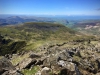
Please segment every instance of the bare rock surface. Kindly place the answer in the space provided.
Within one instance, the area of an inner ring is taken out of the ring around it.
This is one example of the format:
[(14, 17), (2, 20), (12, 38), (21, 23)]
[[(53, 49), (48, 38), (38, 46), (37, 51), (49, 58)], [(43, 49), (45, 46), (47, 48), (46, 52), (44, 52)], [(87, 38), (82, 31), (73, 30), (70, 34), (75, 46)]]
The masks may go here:
[(16, 69), (12, 64), (7, 58), (2, 57), (1, 59), (0, 57), (0, 75), (23, 75), (21, 72), (16, 70)]

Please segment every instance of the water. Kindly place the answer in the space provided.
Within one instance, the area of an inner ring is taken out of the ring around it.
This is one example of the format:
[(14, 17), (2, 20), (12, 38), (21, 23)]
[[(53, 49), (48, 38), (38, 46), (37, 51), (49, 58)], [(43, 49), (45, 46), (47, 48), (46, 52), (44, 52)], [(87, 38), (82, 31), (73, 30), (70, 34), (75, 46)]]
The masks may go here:
[[(80, 20), (89, 19), (93, 19), (91, 20), (97, 19), (98, 20), (99, 19), (100, 21), (100, 16), (51, 16), (51, 18), (57, 18), (70, 20)], [(50, 16), (49, 15), (49, 17), (50, 17)]]

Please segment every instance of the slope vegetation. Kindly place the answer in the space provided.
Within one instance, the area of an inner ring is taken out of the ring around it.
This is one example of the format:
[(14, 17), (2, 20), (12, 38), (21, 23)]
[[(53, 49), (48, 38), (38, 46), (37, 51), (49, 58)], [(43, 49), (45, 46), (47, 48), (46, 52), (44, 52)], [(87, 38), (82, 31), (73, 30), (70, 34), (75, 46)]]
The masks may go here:
[(30, 23), (25, 23), (21, 25), (14, 26), (10, 26), (0, 27), (0, 33), (3, 37), (4, 36), (5, 39), (10, 39), (16, 42), (17, 41), (26, 41), (27, 43), (26, 47), (25, 45), (25, 50), (33, 50), (38, 47), (48, 42), (50, 42), (54, 43), (55, 41), (58, 42), (69, 41), (80, 40), (84, 40), (82, 41), (87, 40), (94, 37), (89, 36), (85, 36), (84, 34), (84, 36), (78, 33), (63, 25), (59, 24), (52, 23), (38, 22), (28, 22)]

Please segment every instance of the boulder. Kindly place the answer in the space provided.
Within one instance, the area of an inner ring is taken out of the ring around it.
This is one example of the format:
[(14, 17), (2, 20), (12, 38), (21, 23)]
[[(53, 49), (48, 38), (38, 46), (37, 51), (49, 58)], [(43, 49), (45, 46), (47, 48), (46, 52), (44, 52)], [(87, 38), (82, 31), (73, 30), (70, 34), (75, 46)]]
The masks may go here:
[(16, 70), (16, 69), (8, 59), (4, 57), (3, 57), (1, 58), (0, 59), (0, 75), (23, 75), (21, 72)]
[(96, 60), (98, 64), (98, 70), (100, 73), (100, 58)]
[(100, 73), (95, 74), (98, 75), (100, 75)]
[(44, 67), (41, 71), (41, 75), (51, 75), (52, 72), (50, 68), (46, 67)]
[(71, 71), (65, 68), (63, 68), (60, 72), (60, 74), (58, 75), (75, 75), (75, 72), (73, 71)]
[(7, 71), (2, 74), (3, 75), (25, 75), (20, 72), (15, 70), (13, 71)]
[(81, 74), (77, 66), (76, 67), (74, 63), (69, 63), (71, 64), (66, 65), (66, 67), (62, 67), (62, 69), (60, 71), (59, 75), (81, 75)]
[(36, 59), (27, 58), (18, 63), (16, 68), (19, 70), (25, 69), (26, 68), (30, 69), (37, 61)]
[(31, 53), (29, 56), (29, 58), (40, 58), (41, 56), (34, 53)]
[(37, 71), (39, 72), (35, 73), (35, 75), (41, 75), (41, 71)]
[(6, 71), (12, 70), (16, 70), (16, 69), (12, 64), (7, 58), (2, 57), (0, 60), (0, 74), (1, 74)]

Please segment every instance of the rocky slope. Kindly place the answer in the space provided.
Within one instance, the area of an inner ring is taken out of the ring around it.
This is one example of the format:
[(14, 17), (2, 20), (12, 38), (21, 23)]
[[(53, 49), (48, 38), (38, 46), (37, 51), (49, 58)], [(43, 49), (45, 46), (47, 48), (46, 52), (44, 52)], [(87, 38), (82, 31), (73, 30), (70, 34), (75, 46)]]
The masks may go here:
[[(14, 75), (21, 75), (23, 73), (25, 75), (99, 75), (100, 73), (100, 43), (95, 44), (91, 41), (90, 43), (86, 42), (77, 42), (69, 41), (71, 42), (66, 42), (58, 44), (47, 44), (37, 49), (39, 50), (38, 52), (34, 51), (31, 51), (23, 52), (19, 54), (14, 54), (7, 60), (12, 61), (10, 62), (6, 61), (3, 59), (0, 59), (3, 62), (2, 60), (4, 60), (6, 62), (8, 62), (4, 64), (6, 65), (4, 66), (0, 65), (4, 68), (7, 67), (7, 64), (7, 63), (12, 64), (11, 63), (11, 62), (13, 63), (15, 72), (17, 71), (21, 73), (19, 74), (11, 74)], [(5, 75), (5, 70), (1, 75)], [(8, 65), (13, 68), (10, 69), (14, 68), (12, 66), (12, 65)], [(2, 72), (2, 68), (0, 72), (1, 74)], [(6, 71), (9, 71), (8, 68)], [(21, 59), (19, 62), (20, 57)], [(95, 42), (97, 42), (96, 40)], [(9, 75), (11, 75), (10, 73)], [(34, 69), (35, 68), (37, 69)]]
[[(98, 37), (98, 39), (94, 37), (84, 35), (84, 37), (80, 34), (75, 32), (64, 26), (56, 24), (46, 23), (25, 23), (24, 25), (12, 27), (2, 27), (1, 31), (2, 37), (0, 34), (0, 75), (100, 75), (100, 40)], [(4, 31), (2, 30), (3, 28), (4, 30)], [(18, 35), (13, 35), (16, 34)]]

